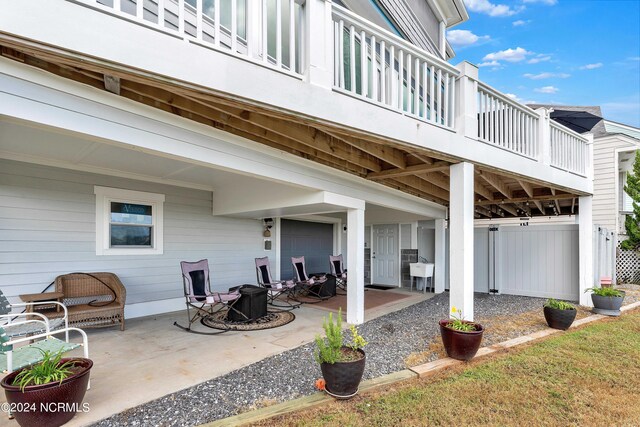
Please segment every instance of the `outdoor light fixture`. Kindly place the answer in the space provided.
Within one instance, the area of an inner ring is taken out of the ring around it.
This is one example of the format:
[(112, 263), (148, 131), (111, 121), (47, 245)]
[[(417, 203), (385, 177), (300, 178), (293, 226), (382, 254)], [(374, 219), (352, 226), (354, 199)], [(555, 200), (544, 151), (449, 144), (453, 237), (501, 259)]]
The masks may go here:
[(266, 237), (271, 237), (271, 231), (270, 231), (273, 226), (273, 219), (271, 218), (264, 218), (263, 221), (264, 225), (264, 229), (263, 236)]

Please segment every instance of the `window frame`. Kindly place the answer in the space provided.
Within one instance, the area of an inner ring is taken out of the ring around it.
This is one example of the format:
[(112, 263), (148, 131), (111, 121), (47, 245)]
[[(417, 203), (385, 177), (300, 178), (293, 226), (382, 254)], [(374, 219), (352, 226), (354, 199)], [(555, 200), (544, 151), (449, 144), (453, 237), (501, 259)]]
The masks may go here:
[[(165, 198), (165, 194), (152, 193), (107, 187), (94, 186), (94, 193), (96, 197), (96, 255), (100, 256), (109, 255), (163, 255), (163, 209)], [(151, 238), (152, 246), (110, 247), (111, 202), (147, 205), (152, 207), (152, 234)]]

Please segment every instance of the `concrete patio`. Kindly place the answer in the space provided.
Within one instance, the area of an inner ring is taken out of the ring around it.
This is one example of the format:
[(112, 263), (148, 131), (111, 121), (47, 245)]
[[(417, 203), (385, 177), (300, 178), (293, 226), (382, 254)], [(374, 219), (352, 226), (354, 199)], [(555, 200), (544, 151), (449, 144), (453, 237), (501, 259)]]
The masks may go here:
[[(316, 334), (321, 332), (322, 318), (328, 314), (326, 310), (316, 309), (310, 304), (294, 310), (296, 317), (293, 322), (278, 328), (246, 332), (234, 331), (215, 336), (208, 336), (187, 333), (172, 325), (174, 321), (185, 322), (185, 311), (128, 320), (125, 331), (121, 332), (117, 328), (101, 329), (88, 329), (90, 358), (95, 362), (91, 374), (91, 388), (87, 393), (85, 399), (91, 409), (85, 413), (79, 413), (66, 425), (73, 426), (85, 426), (117, 413), (228, 373), (266, 358), (312, 341)], [(366, 321), (419, 302), (434, 295), (412, 292), (410, 297), (376, 307), (366, 312)], [(16, 422), (1, 416), (0, 426), (17, 426)], [(408, 292), (403, 290), (381, 291), (372, 290), (367, 292), (385, 293)]]

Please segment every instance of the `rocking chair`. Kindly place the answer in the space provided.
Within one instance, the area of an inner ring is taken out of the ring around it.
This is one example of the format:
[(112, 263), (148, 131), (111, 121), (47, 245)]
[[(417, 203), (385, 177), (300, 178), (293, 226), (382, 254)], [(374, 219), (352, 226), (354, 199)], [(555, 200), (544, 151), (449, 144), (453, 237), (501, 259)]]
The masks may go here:
[[(232, 310), (246, 319), (245, 315), (234, 308), (232, 303), (241, 297), (239, 291), (229, 292), (212, 292), (210, 286), (210, 280), (208, 260), (204, 259), (196, 262), (189, 262), (183, 261), (180, 263), (181, 267), (187, 310), (188, 326), (183, 326), (174, 321), (174, 325), (189, 332), (206, 335), (216, 335), (230, 330), (226, 329), (216, 332), (201, 332), (192, 329), (192, 325), (195, 321), (214, 314), (222, 310), (227, 311)], [(195, 309), (195, 314), (191, 316), (191, 309)]]
[[(297, 285), (291, 281), (274, 281), (271, 276), (269, 258), (267, 257), (263, 257), (261, 258), (255, 258), (257, 281), (259, 285), (267, 290), (267, 301), (271, 306), (285, 310), (291, 310), (299, 307), (302, 304), (293, 304), (289, 301), (293, 296)], [(278, 302), (288, 304), (286, 305), (278, 304)], [(285, 299), (278, 299), (282, 296)]]
[(304, 256), (291, 258), (296, 282), (296, 284), (302, 293), (302, 296), (310, 297), (320, 299), (317, 302), (323, 301), (330, 298), (333, 295), (327, 295), (324, 291), (324, 287), (327, 282), (327, 277), (311, 277), (306, 273), (305, 260)]
[(342, 254), (335, 256), (329, 256), (331, 274), (336, 277), (336, 287), (347, 293), (347, 270), (342, 267), (344, 267)]

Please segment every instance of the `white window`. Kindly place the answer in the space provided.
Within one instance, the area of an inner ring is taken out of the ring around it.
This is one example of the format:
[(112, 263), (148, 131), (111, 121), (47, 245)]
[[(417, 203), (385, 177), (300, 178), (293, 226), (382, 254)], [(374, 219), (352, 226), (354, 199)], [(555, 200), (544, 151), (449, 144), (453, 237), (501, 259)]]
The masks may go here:
[(96, 198), (96, 255), (151, 255), (163, 253), (163, 204), (166, 196), (160, 194), (150, 193), (106, 187), (95, 186), (94, 191)]

